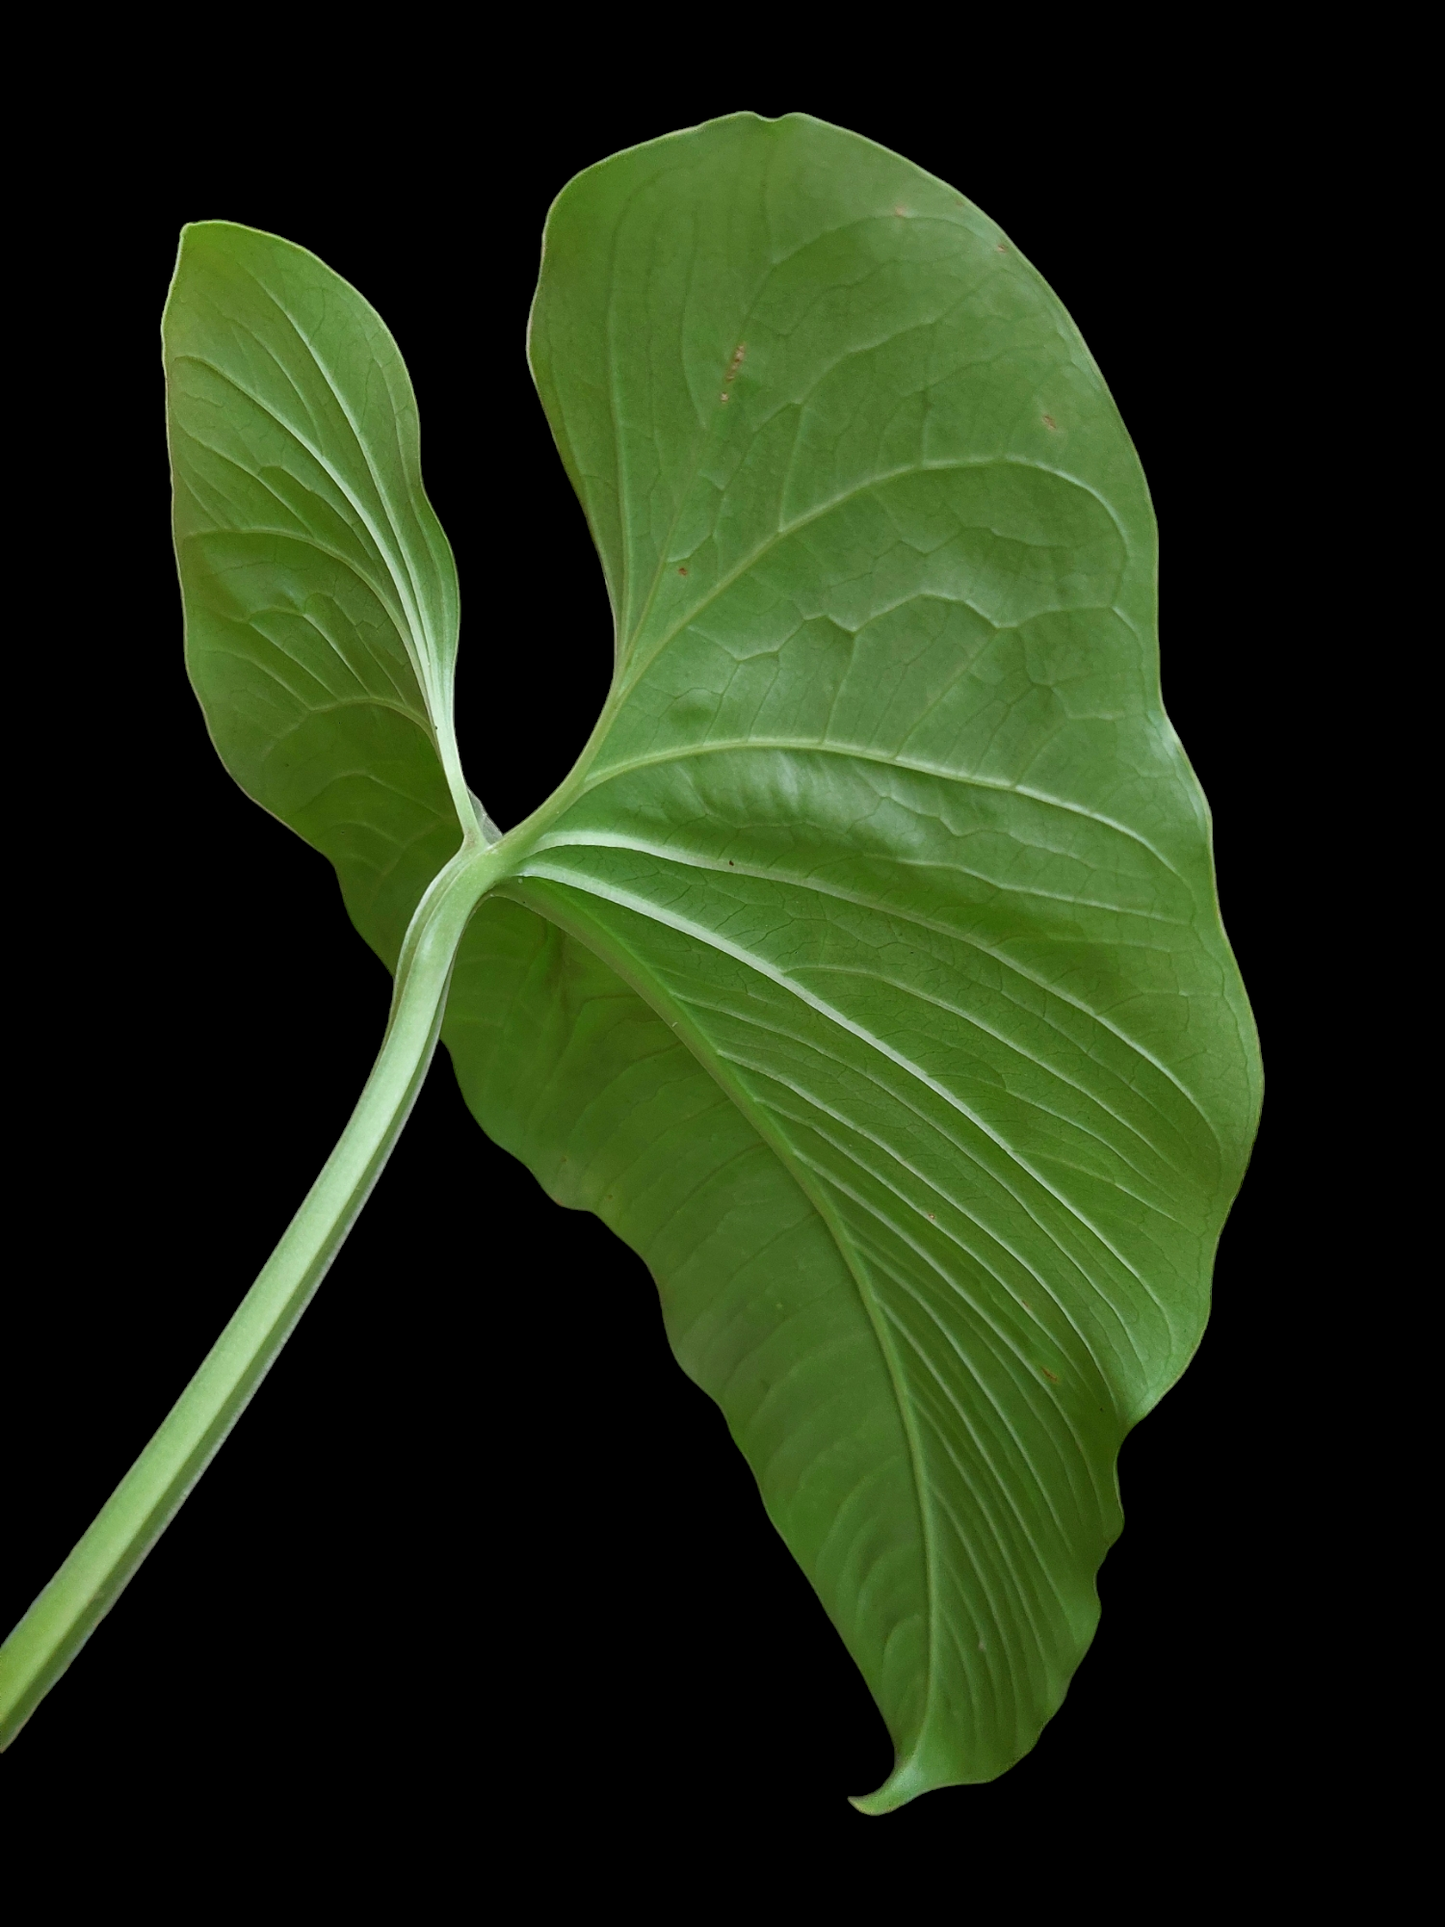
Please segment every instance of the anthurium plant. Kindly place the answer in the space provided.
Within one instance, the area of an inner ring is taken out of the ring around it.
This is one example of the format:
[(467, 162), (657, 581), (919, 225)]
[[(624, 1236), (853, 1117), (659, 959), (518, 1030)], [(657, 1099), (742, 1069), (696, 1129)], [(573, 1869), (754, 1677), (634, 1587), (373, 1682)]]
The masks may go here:
[[(340, 1141), (255, 1284), (150, 1444), (2, 1651), (0, 1729), (12, 1738), (97, 1625), (219, 1448), (306, 1306), (381, 1172), (441, 1040), (477, 1122), (560, 1202), (596, 1212), (650, 1268), (677, 1363), (719, 1404), (769, 1513), (867, 1681), (896, 1744), (892, 1776), (855, 1804), (882, 1813), (929, 1789), (992, 1779), (1033, 1746), (1094, 1634), (1097, 1569), (1122, 1525), (1115, 1464), (1123, 1437), (1177, 1379), (1202, 1335), (1216, 1242), (1248, 1157), (1261, 1097), (1256, 1034), (1217, 908), (1207, 807), (1159, 698), (1155, 521), (1137, 455), (1084, 341), (1038, 272), (962, 193), (866, 139), (811, 118), (739, 114), (624, 151), (577, 176), (551, 208), (530, 331), (531, 371), (599, 552), (614, 615), (612, 684), (588, 743), (551, 798), (503, 834), (468, 784), (452, 723), (459, 597), (451, 551), (423, 490), (415, 398), (397, 345), (365, 299), (300, 245), (223, 221), (186, 228), (163, 321), (177, 546), (189, 672), (220, 756), (244, 791), (333, 862), (351, 921), (395, 975), (391, 1016), (374, 1069)], [(604, 638), (578, 632), (562, 580), (530, 587), (528, 635), (500, 638), (474, 617), (467, 647), (535, 649), (560, 676)]]

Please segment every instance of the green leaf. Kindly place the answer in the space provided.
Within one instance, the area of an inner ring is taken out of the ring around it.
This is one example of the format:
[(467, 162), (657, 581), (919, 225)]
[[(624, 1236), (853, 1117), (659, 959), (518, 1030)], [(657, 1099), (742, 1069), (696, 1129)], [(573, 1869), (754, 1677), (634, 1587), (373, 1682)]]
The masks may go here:
[[(562, 1203), (598, 1212), (649, 1264), (678, 1362), (721, 1406), (770, 1512), (863, 1672), (896, 1741), (896, 1770), (862, 1807), (883, 1812), (932, 1787), (991, 1779), (1031, 1747), (1093, 1636), (1098, 1566), (1121, 1525), (1114, 1464), (1123, 1435), (1175, 1381), (1201, 1336), (1216, 1237), (1241, 1178), (1259, 1109), (1259, 1053), (1215, 900), (1207, 810), (1158, 695), (1154, 521), (1139, 464), (1097, 369), (1058, 300), (994, 225), (953, 189), (860, 138), (805, 117), (733, 117), (627, 151), (578, 176), (552, 207), (532, 325), (531, 362), (563, 460), (589, 515), (616, 615), (614, 683), (595, 733), (554, 798), (500, 841), (462, 782), (449, 711), (458, 608), (452, 559), (421, 490), (414, 400), (395, 344), (364, 300), (299, 247), (224, 223), (187, 229), (165, 325), (188, 664), (222, 757), (247, 791), (333, 859), (355, 924), (389, 964), (464, 925), (442, 1031), (473, 1114)], [(581, 647), (551, 586), (519, 594), (554, 648)]]

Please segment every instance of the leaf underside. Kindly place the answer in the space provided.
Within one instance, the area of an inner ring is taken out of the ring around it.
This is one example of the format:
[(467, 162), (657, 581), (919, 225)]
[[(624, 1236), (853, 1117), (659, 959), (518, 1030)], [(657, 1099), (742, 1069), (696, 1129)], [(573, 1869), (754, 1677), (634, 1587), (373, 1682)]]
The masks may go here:
[[(1139, 462), (1094, 363), (1056, 298), (994, 225), (954, 190), (879, 147), (810, 118), (735, 116), (619, 154), (571, 182), (550, 213), (529, 351), (548, 419), (597, 541), (616, 617), (614, 686), (598, 734), (464, 938), (443, 1033), (473, 1115), (559, 1202), (597, 1212), (650, 1266), (678, 1362), (720, 1405), (769, 1511), (866, 1678), (897, 1745), (896, 1772), (863, 1806), (881, 1812), (933, 1786), (992, 1779), (1034, 1744), (1094, 1633), (1097, 1568), (1121, 1525), (1114, 1464), (1123, 1435), (1177, 1378), (1202, 1333), (1215, 1240), (1243, 1172), (1260, 1099), (1254, 1028), (1216, 907), (1206, 807), (1158, 695), (1155, 526)], [(448, 696), (457, 634), (454, 566), (421, 487), (414, 399), (396, 345), (358, 294), (299, 247), (219, 222), (187, 229), (165, 325), (188, 666), (222, 758), (246, 791), (333, 859), (355, 925), (390, 966), (421, 892), (462, 838)], [(589, 648), (556, 600), (531, 648)]]

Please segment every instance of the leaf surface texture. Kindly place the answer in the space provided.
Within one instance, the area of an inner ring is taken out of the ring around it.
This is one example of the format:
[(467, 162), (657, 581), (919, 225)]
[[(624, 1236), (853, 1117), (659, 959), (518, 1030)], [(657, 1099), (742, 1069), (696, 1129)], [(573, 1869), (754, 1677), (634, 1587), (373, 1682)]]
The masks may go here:
[[(1097, 1568), (1121, 1524), (1114, 1465), (1123, 1435), (1175, 1380), (1201, 1336), (1216, 1237), (1241, 1177), (1259, 1106), (1258, 1051), (1216, 904), (1206, 807), (1158, 695), (1155, 526), (1139, 462), (1098, 371), (1059, 301), (995, 225), (951, 188), (858, 137), (800, 115), (769, 123), (744, 114), (626, 151), (577, 177), (551, 210), (530, 338), (531, 363), (560, 452), (591, 522), (616, 615), (614, 687), (571, 778), (529, 824), (511, 877), (476, 912), (457, 962), (444, 1034), (471, 1110), (561, 1203), (597, 1211), (649, 1264), (678, 1361), (719, 1402), (771, 1514), (863, 1672), (895, 1737), (897, 1770), (863, 1806), (882, 1811), (934, 1786), (993, 1778), (1033, 1745), (1094, 1632)], [(311, 256), (274, 238), (218, 224), (188, 229), (167, 319), (177, 523), (191, 669), (222, 755), (245, 789), (333, 858), (356, 925), (390, 964), (425, 884), (458, 845), (471, 808), (450, 734), (457, 598), (450, 555), (421, 490), (414, 403), (398, 352), (368, 304)], [(524, 597), (549, 653), (601, 645), (572, 633), (564, 593)]]

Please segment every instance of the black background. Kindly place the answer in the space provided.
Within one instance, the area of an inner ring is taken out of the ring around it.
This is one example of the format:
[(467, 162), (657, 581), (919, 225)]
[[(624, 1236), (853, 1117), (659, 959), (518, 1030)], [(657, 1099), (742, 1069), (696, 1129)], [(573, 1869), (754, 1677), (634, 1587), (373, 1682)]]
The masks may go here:
[(230, 217), (301, 241), (363, 290), (396, 333), (419, 393), (426, 479), (462, 573), (460, 735), (469, 778), (503, 828), (543, 800), (579, 749), (604, 692), (610, 628), (601, 577), (525, 370), (523, 335), (546, 205), (574, 171), (617, 148), (737, 107), (816, 112), (898, 149), (977, 200), (1047, 276), (1083, 330), (1138, 444), (1161, 519), (1164, 698), (1213, 805), (1223, 914), (1259, 1015), (1272, 1091), (1254, 1164), (1220, 1248), (1215, 1318), (1190, 1373), (1123, 1449), (1126, 1532), (1102, 1571), (1103, 1623), (1063, 1707), (1030, 1757), (990, 1787), (936, 1793), (881, 1821), (845, 1805), (887, 1775), (890, 1747), (862, 1683), (763, 1514), (718, 1413), (672, 1364), (645, 1269), (592, 1218), (560, 1210), (472, 1124), (440, 1057), (398, 1152), (311, 1311), (188, 1506), (3, 1763), (13, 1809), (223, 1840), (243, 1815), (260, 1843), (235, 1881), (265, 1878), (273, 1824), (317, 1880), (337, 1861), (425, 1885), (526, 1870), (539, 1897), (565, 1874), (643, 1882), (680, 1852), (691, 1871), (673, 1900), (744, 1893), (761, 1870), (953, 1869), (959, 1895), (1002, 1855), (1034, 1902), (1093, 1878), (1117, 1881), (1118, 1840), (1150, 1841), (1196, 1882), (1241, 1846), (1281, 1838), (1280, 1787), (1312, 1769), (1298, 1635), (1317, 1557), (1305, 1545), (1316, 1458), (1297, 1380), (1301, 1102), (1291, 1085), (1293, 832), (1286, 800), (1296, 613), (1281, 526), (1281, 448), (1297, 411), (1276, 347), (1292, 324), (1298, 162), (1269, 136), (1267, 103), (1219, 65), (1203, 90), (1182, 45), (1146, 80), (1092, 51), (1018, 44), (969, 67), (963, 47), (918, 69), (864, 47), (846, 85), (794, 64), (768, 85), (737, 61), (726, 20), (707, 79), (582, 99), (586, 57), (554, 85), (539, 37), (527, 73), (489, 64), (406, 109), (338, 87), (309, 122), (278, 102), (266, 61), (226, 91), (66, 125), (72, 161), (40, 194), (16, 435), (33, 482), (17, 575), (41, 585), (15, 649), (32, 677), (10, 733), (19, 778), (12, 1109), (20, 1124), (12, 1245), (4, 1609), (20, 1613), (141, 1447), (251, 1279), (332, 1145), (367, 1071), (387, 1012), (388, 978), (348, 925), (328, 866), (239, 793), (215, 758), (184, 676), (169, 532), (158, 321), (182, 221)]

